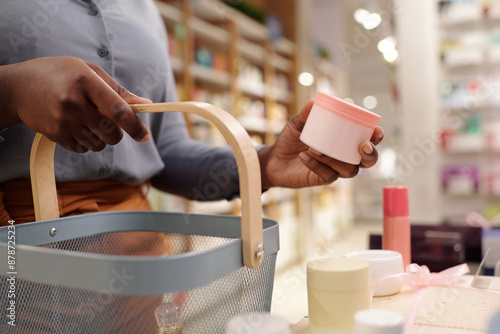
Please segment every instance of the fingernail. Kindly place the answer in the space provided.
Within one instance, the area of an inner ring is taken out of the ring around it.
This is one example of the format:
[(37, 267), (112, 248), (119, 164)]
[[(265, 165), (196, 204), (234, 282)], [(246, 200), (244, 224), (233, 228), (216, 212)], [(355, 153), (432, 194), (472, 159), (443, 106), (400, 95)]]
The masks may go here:
[(144, 103), (153, 103), (153, 101), (149, 99), (141, 97), (137, 97), (140, 99), (144, 101)]
[(153, 103), (153, 101), (147, 98), (142, 97), (135, 94), (129, 91), (130, 94), (136, 98), (140, 99), (141, 100), (145, 103)]
[(380, 139), (384, 137), (384, 133), (385, 132), (381, 131), (378, 136), (378, 139)]
[(302, 161), (306, 162), (306, 163), (311, 161), (311, 157), (306, 153), (305, 152), (301, 152), (299, 155), (299, 157)]
[(310, 154), (311, 153), (317, 156), (323, 156), (323, 153), (320, 152), (314, 149), (310, 148), (309, 152), (310, 150)]
[(144, 143), (149, 141), (150, 139), (150, 135), (149, 133), (147, 134), (141, 139), (138, 141)]
[(363, 147), (363, 152), (367, 154), (372, 154), (373, 152), (373, 146), (370, 144), (372, 143), (366, 142), (364, 146)]

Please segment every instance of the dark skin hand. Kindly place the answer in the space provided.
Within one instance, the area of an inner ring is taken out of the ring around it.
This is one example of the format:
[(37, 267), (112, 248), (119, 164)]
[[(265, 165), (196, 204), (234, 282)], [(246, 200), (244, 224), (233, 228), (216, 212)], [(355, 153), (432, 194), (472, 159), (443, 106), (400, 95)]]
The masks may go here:
[(368, 168), (374, 166), (378, 159), (378, 152), (375, 147), (383, 138), (384, 133), (381, 127), (376, 128), (370, 141), (362, 142), (358, 149), (362, 159), (360, 165), (353, 165), (336, 160), (312, 149), (300, 141), (299, 137), (314, 102), (310, 99), (302, 109), (300, 113), (289, 121), (278, 137), (276, 143), (259, 151), (262, 173), (263, 190), (275, 186), (298, 188), (330, 184), (339, 178), (351, 178), (357, 175), (359, 168)]
[(11, 126), (21, 122), (69, 150), (77, 152), (100, 151), (107, 145), (117, 144), (123, 137), (122, 129), (137, 141), (144, 142), (149, 140), (149, 130), (130, 108), (129, 104), (138, 103), (151, 103), (151, 101), (134, 95), (114, 81), (103, 69), (98, 66), (76, 58), (68, 57), (50, 57), (36, 59), (12, 65), (0, 66), (0, 128)]
[[(43, 134), (65, 148), (75, 152), (100, 151), (107, 145), (117, 144), (123, 137), (123, 130), (138, 142), (148, 142), (150, 135), (148, 129), (132, 110), (128, 104), (152, 103), (151, 101), (134, 95), (114, 81), (101, 67), (73, 57), (50, 57), (36, 59), (12, 65), (0, 66), (0, 129), (23, 122), (32, 129)], [(359, 168), (369, 168), (377, 162), (378, 153), (375, 147), (383, 138), (383, 131), (381, 127), (377, 127), (370, 141), (366, 141), (360, 145), (359, 151), (363, 159), (358, 166), (338, 161), (311, 149), (300, 141), (299, 137), (314, 102), (309, 101), (298, 115), (290, 120), (278, 137), (276, 143), (259, 151), (263, 190), (275, 186), (297, 188), (330, 184), (340, 177), (349, 178), (357, 175)]]

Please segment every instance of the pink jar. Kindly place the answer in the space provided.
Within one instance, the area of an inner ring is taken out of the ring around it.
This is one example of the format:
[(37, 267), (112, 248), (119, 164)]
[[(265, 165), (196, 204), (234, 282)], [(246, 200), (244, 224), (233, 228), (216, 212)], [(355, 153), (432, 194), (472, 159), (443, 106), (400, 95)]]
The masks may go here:
[(370, 140), (373, 133), (378, 123), (380, 116), (363, 108), (350, 103), (342, 99), (331, 96), (319, 91), (300, 137), (300, 140), (310, 147), (332, 158), (348, 163), (356, 165), (360, 163), (361, 159), (358, 148), (361, 143), (366, 140)]

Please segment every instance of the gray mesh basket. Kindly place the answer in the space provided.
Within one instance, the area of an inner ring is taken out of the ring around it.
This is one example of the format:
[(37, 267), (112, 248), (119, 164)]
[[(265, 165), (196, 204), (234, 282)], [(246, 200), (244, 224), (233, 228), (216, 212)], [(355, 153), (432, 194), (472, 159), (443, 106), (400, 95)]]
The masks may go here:
[[(154, 333), (156, 323), (152, 311), (163, 301), (173, 301), (181, 307), (184, 333), (224, 333), (227, 320), (234, 315), (255, 311), (270, 312), (275, 263), (278, 247), (278, 228), (276, 222), (264, 220), (264, 235), (265, 255), (262, 265), (257, 269), (245, 268), (242, 263), (239, 216), (194, 215), (154, 212), (116, 212), (91, 214), (26, 224), (17, 226), (15, 303), (16, 328), (2, 322), (1, 333)], [(0, 309), (8, 313), (8, 294), (10, 286), (6, 256), (1, 260)], [(0, 229), (0, 254), (7, 254), (7, 229)], [(144, 241), (139, 248), (127, 249), (122, 244), (132, 244), (135, 238)], [(57, 232), (53, 238), (49, 235), (53, 227)], [(151, 231), (147, 236), (143, 231)]]
[[(212, 121), (223, 133), (233, 149), (238, 165), (242, 203), (242, 217), (138, 211), (97, 213), (56, 219), (57, 198), (53, 176), (53, 144), (38, 134), (33, 147), (31, 175), (36, 216), (39, 221), (0, 229), (0, 306), (3, 318), (0, 328), (1, 333), (154, 333), (157, 328), (153, 310), (163, 302), (173, 302), (179, 306), (182, 313), (181, 320), (185, 333), (224, 333), (227, 321), (235, 315), (251, 312), (270, 312), (276, 258), (279, 247), (278, 226), (276, 222), (261, 218), (260, 187), (260, 172), (255, 151), (248, 138), (241, 140), (242, 130), (230, 119), (225, 119), (228, 114), (210, 105), (187, 103), (169, 103), (135, 107), (138, 112), (172, 111), (176, 110), (196, 113)], [(5, 319), (11, 319), (15, 316), (15, 326), (9, 325)], [(7, 243), (14, 234), (15, 243)], [(13, 256), (14, 266), (8, 257), (7, 253)], [(216, 124), (221, 118), (223, 124)]]

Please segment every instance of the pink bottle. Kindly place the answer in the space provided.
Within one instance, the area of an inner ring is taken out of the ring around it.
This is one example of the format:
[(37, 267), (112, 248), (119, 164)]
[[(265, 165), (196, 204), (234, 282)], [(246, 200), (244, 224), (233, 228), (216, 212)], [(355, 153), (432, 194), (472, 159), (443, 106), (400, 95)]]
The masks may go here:
[(383, 188), (384, 217), (383, 224), (383, 229), (382, 248), (386, 250), (392, 250), (401, 253), (405, 269), (411, 262), (411, 233), (409, 215), (408, 192), (407, 187), (399, 186), (400, 187), (388, 186)]

